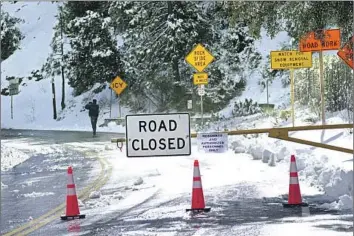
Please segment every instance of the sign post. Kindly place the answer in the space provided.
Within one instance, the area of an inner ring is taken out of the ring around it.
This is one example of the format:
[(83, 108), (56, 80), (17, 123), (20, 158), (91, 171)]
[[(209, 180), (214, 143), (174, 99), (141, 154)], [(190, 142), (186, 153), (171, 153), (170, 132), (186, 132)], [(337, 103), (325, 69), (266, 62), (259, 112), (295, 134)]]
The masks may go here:
[(203, 97), (205, 94), (204, 85), (208, 85), (208, 74), (203, 72), (206, 67), (215, 59), (211, 53), (204, 47), (200, 44), (197, 44), (195, 48), (185, 57), (185, 59), (192, 67), (196, 69), (199, 73), (195, 73), (193, 76), (193, 83), (198, 86), (198, 93), (200, 97), (201, 101), (201, 109), (202, 129), (203, 127)]
[(294, 105), (295, 99), (295, 88), (294, 69), (303, 68), (311, 68), (312, 66), (312, 53), (310, 52), (288, 51), (271, 51), (271, 68), (274, 69), (290, 69), (291, 95), (291, 106), (292, 122), (293, 128), (295, 125)]
[(119, 114), (119, 119), (121, 116), (121, 109), (120, 98), (120, 94), (124, 91), (127, 86), (127, 83), (124, 81), (118, 76), (111, 82), (110, 87), (117, 93), (118, 97)]
[(19, 80), (18, 78), (14, 78), (14, 79), (9, 80), (9, 94), (11, 97), (11, 119), (13, 119), (13, 96), (18, 94), (19, 92)]
[(328, 50), (336, 50), (340, 48), (340, 30), (338, 29), (321, 30), (313, 31), (314, 32), (309, 32), (305, 37), (301, 38), (299, 46), (301, 52), (319, 52), (319, 72), (320, 80), (321, 102), (322, 124), (324, 126), (326, 122), (325, 119), (325, 111), (324, 84), (324, 80), (323, 75), (324, 77), (323, 64), (323, 51)]
[(202, 84), (203, 85), (198, 85), (198, 95), (200, 96), (201, 102), (201, 116), (202, 128), (204, 123), (203, 120), (203, 97), (205, 94), (204, 85)]
[(165, 156), (183, 156), (191, 154), (190, 117), (188, 113), (171, 113), (167, 114), (152, 114), (126, 115), (126, 129), (127, 157), (142, 157)]
[(291, 89), (291, 103), (292, 109), (291, 107), (292, 123), (293, 127), (295, 127), (295, 123), (294, 108), (295, 95), (295, 91), (294, 86), (295, 88), (294, 79), (294, 69), (290, 69), (290, 73)]

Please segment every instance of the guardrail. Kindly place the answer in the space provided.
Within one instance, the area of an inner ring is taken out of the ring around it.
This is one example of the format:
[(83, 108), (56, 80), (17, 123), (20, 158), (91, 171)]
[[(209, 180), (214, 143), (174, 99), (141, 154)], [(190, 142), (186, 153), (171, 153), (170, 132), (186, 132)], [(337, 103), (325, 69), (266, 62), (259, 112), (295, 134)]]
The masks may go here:
[[(287, 141), (308, 145), (327, 149), (353, 154), (353, 149), (349, 149), (341, 147), (311, 141), (290, 137), (289, 136), (289, 132), (296, 131), (316, 130), (331, 129), (336, 129), (353, 128), (353, 124), (335, 124), (333, 125), (329, 125), (307, 126), (288, 127), (278, 128), (268, 128), (258, 129), (240, 130), (236, 130), (217, 132), (215, 133), (226, 133), (229, 135), (240, 135), (255, 134), (268, 133), (268, 137), (274, 138)], [(126, 138), (118, 138), (114, 139), (111, 139), (111, 143), (121, 143), (126, 142)], [(197, 133), (191, 133), (191, 138), (197, 137)]]

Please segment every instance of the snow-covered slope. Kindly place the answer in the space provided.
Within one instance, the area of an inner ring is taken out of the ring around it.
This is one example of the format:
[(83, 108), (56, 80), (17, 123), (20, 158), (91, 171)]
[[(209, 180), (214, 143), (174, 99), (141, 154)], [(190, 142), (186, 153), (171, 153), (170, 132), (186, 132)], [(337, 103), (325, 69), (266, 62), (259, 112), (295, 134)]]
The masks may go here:
[[(60, 105), (61, 99), (61, 76), (54, 78), (55, 82), (56, 96), (56, 105), (58, 113), (58, 117), (66, 117), (58, 121), (53, 120), (52, 90), (51, 77), (37, 82), (25, 80), (26, 86), (21, 86), (19, 94), (13, 97), (13, 119), (11, 119), (11, 102), (9, 96), (1, 96), (1, 128), (8, 128), (33, 129), (53, 129), (90, 130), (91, 125), (88, 116), (88, 112), (83, 110), (83, 105), (94, 98), (100, 101), (104, 106), (104, 103), (109, 104), (111, 90), (107, 89), (100, 94), (95, 96), (90, 92), (74, 98), (72, 95), (72, 89), (66, 84), (66, 95), (67, 110), (62, 114)], [(1, 87), (3, 88), (8, 86), (7, 76), (25, 77), (30, 76), (32, 70), (40, 69), (51, 51), (50, 43), (54, 32), (52, 28), (56, 25), (57, 4), (49, 2), (17, 2), (16, 4), (6, 3), (3, 4), (3, 10), (7, 11), (10, 15), (18, 17), (26, 21), (19, 27), (25, 38), (21, 43), (21, 49), (18, 50), (1, 64)], [(109, 118), (109, 106), (106, 106), (99, 119), (99, 124), (103, 123), (103, 118)], [(117, 102), (113, 101), (112, 110), (113, 117), (117, 117), (118, 111), (118, 107)], [(119, 131), (119, 128), (115, 127), (113, 131)], [(106, 128), (107, 131), (112, 129)]]
[[(90, 124), (87, 113), (83, 108), (84, 104), (93, 98), (99, 99), (102, 109), (98, 124), (102, 124), (105, 118), (109, 118), (109, 104), (111, 93), (109, 87), (98, 95), (88, 92), (78, 97), (73, 97), (71, 88), (66, 84), (66, 97), (67, 109), (62, 113), (60, 108), (61, 96), (61, 76), (55, 78), (56, 102), (58, 116), (64, 118), (57, 121), (53, 120), (52, 96), (51, 87), (51, 79), (48, 78), (38, 82), (24, 81), (28, 85), (20, 88), (21, 92), (14, 97), (14, 118), (11, 119), (10, 96), (1, 96), (1, 112), (2, 116), (1, 123), (2, 128), (45, 129), (53, 129), (90, 130)], [(57, 4), (48, 2), (17, 2), (16, 4), (6, 3), (3, 4), (3, 9), (12, 15), (24, 19), (25, 23), (21, 25), (21, 30), (26, 37), (21, 43), (21, 49), (16, 51), (12, 56), (2, 63), (1, 68), (2, 72), (1, 76), (2, 88), (8, 86), (8, 81), (5, 80), (7, 76), (16, 76), (25, 77), (30, 75), (31, 71), (41, 68), (51, 50), (50, 44), (53, 33), (53, 28), (56, 23)], [(260, 77), (259, 73), (255, 73), (247, 77), (248, 84), (246, 90), (240, 98), (235, 98), (231, 105), (236, 100), (242, 101), (246, 98), (251, 98), (255, 101), (262, 103), (266, 102), (265, 90), (261, 92), (261, 87), (257, 84)], [(258, 41), (256, 46), (263, 57), (267, 56), (271, 50), (279, 49), (281, 43), (289, 40), (286, 33), (282, 33), (272, 40), (263, 32), (262, 35), (262, 40)], [(287, 88), (281, 88), (281, 81), (276, 81), (269, 87), (270, 95), (270, 102), (279, 105), (286, 103), (289, 92)], [(113, 98), (111, 114), (113, 118), (118, 116), (118, 102)], [(112, 126), (104, 128), (100, 128), (101, 131), (123, 131), (122, 127)], [(227, 108), (221, 113), (227, 116), (231, 108)], [(122, 108), (122, 115), (128, 114), (128, 109)]]

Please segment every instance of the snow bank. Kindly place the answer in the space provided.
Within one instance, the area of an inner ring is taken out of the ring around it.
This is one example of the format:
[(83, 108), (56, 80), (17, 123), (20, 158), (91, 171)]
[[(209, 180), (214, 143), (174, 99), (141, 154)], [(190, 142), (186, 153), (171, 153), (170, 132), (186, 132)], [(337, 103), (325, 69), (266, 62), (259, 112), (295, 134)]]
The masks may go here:
[(33, 193), (22, 194), (23, 197), (32, 198), (34, 198), (53, 195), (55, 194), (52, 192), (31, 192)]
[(30, 158), (30, 156), (29, 156), (23, 152), (15, 148), (7, 146), (2, 143), (1, 144), (1, 171), (5, 171), (8, 170)]
[[(290, 164), (290, 158), (291, 154), (295, 154), (300, 183), (313, 186), (323, 193), (322, 199), (315, 199), (319, 201), (329, 200), (333, 203), (327, 203), (320, 206), (332, 209), (353, 209), (353, 160), (352, 155), (320, 148), (317, 149), (311, 146), (307, 146), (294, 143), (279, 141), (269, 138), (264, 135), (261, 135), (256, 138), (246, 138), (240, 135), (231, 142), (231, 149), (238, 153), (242, 150), (247, 153), (251, 154), (252, 158), (260, 161), (271, 166), (275, 166), (275, 160), (279, 164), (283, 164), (287, 169)], [(322, 131), (311, 131), (304, 134), (297, 133), (290, 135), (292, 136), (319, 142), (322, 137), (329, 144), (339, 146), (344, 146), (348, 148), (352, 148), (352, 135), (341, 130), (334, 131), (326, 131), (323, 136)], [(338, 123), (344, 123), (342, 120)]]

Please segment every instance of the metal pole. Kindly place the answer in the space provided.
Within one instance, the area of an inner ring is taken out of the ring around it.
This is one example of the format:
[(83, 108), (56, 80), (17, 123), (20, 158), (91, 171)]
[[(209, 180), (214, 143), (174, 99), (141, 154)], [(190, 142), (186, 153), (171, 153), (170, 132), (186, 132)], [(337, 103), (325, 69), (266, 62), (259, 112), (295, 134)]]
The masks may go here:
[(320, 81), (321, 99), (321, 105), (322, 121), (322, 125), (326, 124), (325, 123), (325, 109), (324, 92), (324, 84), (323, 67), (323, 55), (322, 51), (319, 51), (319, 69)]
[(267, 104), (269, 104), (269, 100), (268, 87), (268, 78), (266, 81), (267, 95)]
[(13, 97), (11, 94), (11, 119), (13, 119)]
[(291, 87), (291, 108), (292, 122), (293, 128), (295, 125), (294, 108), (294, 99), (295, 101), (294, 94), (294, 73), (293, 69), (290, 69), (290, 73)]
[(203, 118), (203, 96), (199, 96), (201, 97), (201, 115), (202, 127), (203, 129), (203, 123), (204, 125)]
[(111, 117), (112, 103), (112, 90), (111, 88), (110, 99), (110, 118), (113, 118)]
[(120, 102), (120, 97), (118, 94), (118, 99), (119, 113), (119, 118), (121, 118), (121, 104), (120, 106), (121, 100)]

